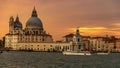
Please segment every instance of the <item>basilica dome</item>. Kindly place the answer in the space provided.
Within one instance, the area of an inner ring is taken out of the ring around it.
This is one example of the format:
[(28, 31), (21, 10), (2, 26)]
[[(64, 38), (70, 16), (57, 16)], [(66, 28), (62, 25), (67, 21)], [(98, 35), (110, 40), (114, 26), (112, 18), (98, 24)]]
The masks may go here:
[(39, 27), (37, 28), (42, 27), (43, 27), (41, 20), (37, 17), (33, 17), (29, 18), (26, 24), (26, 27), (37, 27), (35, 28)]
[(41, 20), (37, 17), (37, 13), (35, 7), (32, 12), (32, 15), (31, 16), (26, 23), (26, 28), (43, 28), (43, 26)]

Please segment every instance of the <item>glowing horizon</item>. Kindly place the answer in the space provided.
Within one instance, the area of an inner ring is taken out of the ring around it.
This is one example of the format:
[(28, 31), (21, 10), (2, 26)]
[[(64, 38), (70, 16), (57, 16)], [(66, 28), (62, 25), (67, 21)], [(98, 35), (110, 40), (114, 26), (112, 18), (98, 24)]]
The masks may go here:
[[(110, 35), (108, 36), (117, 35), (116, 36), (120, 35), (120, 33), (115, 32), (114, 30), (118, 29), (117, 28), (115, 29), (111, 29), (113, 28), (109, 29), (104, 27), (79, 27), (80, 32), (82, 35), (89, 36), (89, 35), (96, 36), (103, 36)], [(69, 28), (69, 30), (75, 32), (77, 28)], [(116, 33), (117, 33), (118, 34), (116, 34)]]

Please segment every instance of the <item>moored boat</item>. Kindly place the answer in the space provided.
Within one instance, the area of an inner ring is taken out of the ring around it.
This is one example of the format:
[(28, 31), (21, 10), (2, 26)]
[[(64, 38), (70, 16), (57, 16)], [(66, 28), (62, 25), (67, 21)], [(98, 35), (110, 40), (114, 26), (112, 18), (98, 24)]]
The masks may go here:
[(65, 51), (64, 50), (63, 55), (91, 55), (91, 53), (89, 52), (75, 52), (69, 51)]
[(109, 52), (97, 52), (99, 53), (95, 53), (98, 55), (109, 55)]
[(97, 55), (108, 55), (110, 53), (97, 53)]

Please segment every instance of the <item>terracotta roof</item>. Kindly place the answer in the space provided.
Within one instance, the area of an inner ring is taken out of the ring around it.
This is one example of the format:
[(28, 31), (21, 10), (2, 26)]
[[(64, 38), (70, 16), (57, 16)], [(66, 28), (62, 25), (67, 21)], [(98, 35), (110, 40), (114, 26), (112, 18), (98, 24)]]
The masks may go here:
[(30, 36), (28, 35), (32, 36), (30, 35), (35, 36), (51, 36), (53, 35), (45, 34), (26, 34), (26, 36)]
[(72, 33), (64, 36), (62, 37), (73, 37), (75, 35)]
[[(25, 36), (30, 36), (28, 35), (32, 36), (30, 35), (35, 36), (51, 36), (53, 35), (45, 34), (40, 34), (34, 35), (36, 34), (28, 34)], [(16, 33), (18, 34), (12, 34), (8, 33), (5, 35), (23, 35), (25, 34), (20, 34)]]
[(90, 38), (90, 36), (81, 36), (84, 38)]
[(16, 34), (12, 34), (8, 33), (5, 35), (20, 35), (18, 33)]
[(50, 41), (52, 42), (44, 42), (40, 41), (42, 42), (17, 42), (20, 43), (70, 43), (68, 42), (58, 42), (52, 41), (54, 42)]

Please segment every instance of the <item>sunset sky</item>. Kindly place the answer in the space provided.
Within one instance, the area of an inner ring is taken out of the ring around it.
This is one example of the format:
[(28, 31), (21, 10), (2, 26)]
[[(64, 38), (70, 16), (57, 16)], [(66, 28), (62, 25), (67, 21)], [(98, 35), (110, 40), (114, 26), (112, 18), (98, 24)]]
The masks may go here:
[(14, 16), (14, 18), (18, 15), (22, 23), (24, 28), (25, 28), (26, 22), (31, 16), (32, 11), (34, 6), (35, 6), (39, 17), (42, 20), (44, 28), (45, 29), (47, 33), (51, 34), (55, 40), (61, 39), (64, 35), (75, 32), (76, 27), (79, 27), (80, 29), (81, 35), (83, 35), (88, 36), (86, 35), (93, 36), (104, 36), (108, 34), (109, 35), (114, 35), (118, 37), (120, 37), (120, 0), (0, 0), (0, 38), (2, 38), (7, 32), (8, 34), (8, 24), (10, 16)]

